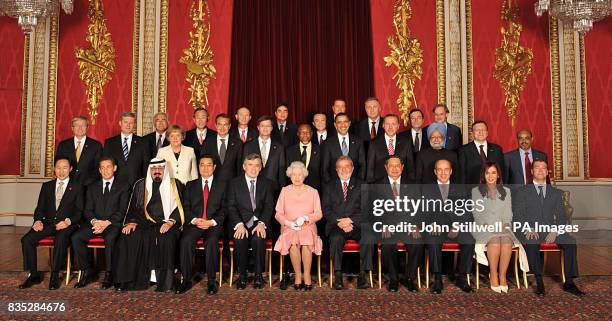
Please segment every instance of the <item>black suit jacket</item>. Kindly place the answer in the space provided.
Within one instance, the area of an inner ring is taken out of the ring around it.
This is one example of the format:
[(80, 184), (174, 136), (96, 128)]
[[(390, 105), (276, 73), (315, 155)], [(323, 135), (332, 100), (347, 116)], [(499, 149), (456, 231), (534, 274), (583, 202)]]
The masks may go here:
[(73, 168), (70, 177), (83, 186), (85, 186), (95, 181), (99, 176), (98, 166), (99, 159), (102, 153), (102, 144), (96, 140), (89, 137), (87, 137), (82, 147), (79, 162), (76, 161), (76, 147), (74, 143), (74, 136), (62, 141), (58, 145), (56, 155), (70, 158), (70, 163)]
[[(505, 184), (514, 184), (521, 185), (526, 184), (524, 177), (524, 173), (523, 166), (521, 160), (520, 151), (517, 149), (511, 151), (504, 154), (504, 167), (503, 169), (504, 173), (503, 180)], [(538, 150), (532, 149), (531, 152), (533, 153), (532, 158), (533, 160), (537, 159), (541, 159), (547, 162), (547, 156), (545, 153)]]
[[(445, 149), (452, 151), (458, 151), (463, 144), (461, 129), (457, 126), (453, 124), (447, 123), (447, 130), (445, 142)], [(428, 126), (423, 128), (423, 132), (426, 133)]]
[[(282, 144), (278, 141), (271, 139), (270, 142), (268, 157), (266, 164), (259, 175), (267, 178), (275, 183), (275, 189), (280, 190), (286, 183), (286, 166), (285, 161), (286, 161), (284, 148)], [(243, 152), (241, 160), (245, 159), (247, 155), (255, 153), (261, 156), (258, 138), (253, 140), (243, 145)]]
[(413, 140), (411, 128), (407, 128), (407, 129), (398, 134), (398, 136), (406, 138), (409, 141), (413, 151), (413, 155), (415, 159), (418, 152), (422, 150), (426, 149), (430, 147), (430, 143), (427, 137), (425, 128), (424, 127), (419, 135), (419, 140), (421, 141), (420, 145), (420, 149), (417, 151)]
[(64, 192), (57, 211), (55, 207), (55, 200), (56, 178), (42, 184), (38, 199), (37, 205), (34, 211), (34, 221), (42, 221), (45, 225), (55, 224), (68, 218), (70, 219), (72, 225), (78, 224), (82, 214), (83, 208), (83, 186), (71, 178), (68, 183), (64, 188)]
[(297, 125), (292, 123), (286, 122), (286, 127), (282, 136), (278, 127), (279, 125), (275, 122), (273, 125), (272, 136), (274, 140), (281, 142), (284, 147), (292, 146), (298, 142), (297, 133)]
[(121, 135), (117, 135), (106, 140), (102, 155), (113, 157), (117, 163), (117, 171), (115, 175), (116, 178), (132, 184), (139, 179), (145, 177), (148, 167), (150, 153), (147, 144), (140, 136), (132, 135), (131, 145), (129, 152), (127, 161), (124, 159)]
[[(513, 207), (513, 222), (529, 223), (531, 229), (535, 228), (535, 223), (546, 225), (564, 225), (568, 224), (564, 203), (562, 196), (562, 191), (550, 185), (546, 185), (544, 193), (545, 197), (543, 202), (540, 201), (539, 193), (534, 184), (528, 184), (517, 190), (512, 199)], [(523, 237), (524, 233), (518, 232), (516, 236)]]
[(217, 165), (214, 176), (222, 180), (229, 180), (235, 177), (240, 173), (242, 166), (242, 153), (243, 145), (239, 139), (236, 139), (229, 136), (226, 142), (227, 152), (223, 164), (221, 162), (219, 154), (219, 148), (217, 145), (217, 138), (206, 141), (203, 148), (204, 154), (214, 155), (216, 167)]
[[(373, 183), (382, 178), (387, 176), (386, 171), (384, 167), (386, 158), (389, 156), (388, 149), (384, 135), (379, 137), (370, 143), (370, 148), (368, 149), (367, 166), (367, 183)], [(403, 160), (404, 166), (404, 170), (402, 174), (406, 177), (407, 181), (404, 183), (413, 183), (416, 178), (414, 157), (411, 143), (407, 138), (396, 135), (395, 150), (395, 155), (398, 155)]]
[(125, 217), (128, 205), (131, 189), (129, 184), (115, 179), (108, 194), (103, 194), (104, 187), (101, 179), (89, 185), (86, 192), (84, 215), (83, 220), (85, 225), (91, 226), (91, 220), (95, 219), (100, 220), (110, 220), (112, 225), (121, 226)]
[[(255, 139), (259, 136), (257, 129), (249, 127), (247, 133), (246, 142), (249, 142)], [(236, 126), (230, 129), (229, 134), (231, 138), (234, 138), (242, 142), (239, 131), (239, 128)]]
[[(451, 228), (453, 222), (470, 222), (474, 220), (471, 212), (466, 212), (461, 215), (457, 215), (454, 211), (445, 211), (443, 207), (430, 205), (427, 212), (421, 213), (421, 220), (429, 224), (435, 223), (441, 225), (449, 225)], [(468, 189), (462, 185), (450, 183), (449, 186), (448, 198), (454, 202), (458, 200), (464, 200), (471, 199)], [(422, 194), (425, 200), (443, 200), (442, 197), (439, 185), (436, 180), (436, 183), (422, 185)]]
[[(356, 127), (350, 126), (353, 130), (353, 134), (359, 137), (362, 141), (367, 142), (371, 141), (370, 136), (370, 129), (369, 124), (371, 123), (370, 119), (366, 117), (366, 118), (359, 121), (355, 126)], [(383, 118), (381, 115), (379, 120), (376, 138), (380, 137), (384, 135), (383, 122)]]
[[(227, 180), (221, 179), (216, 175), (214, 175), (212, 184), (209, 185), (208, 203), (206, 205), (208, 219), (214, 219), (219, 227), (224, 224), (226, 214), (225, 211), (225, 199), (227, 187)], [(186, 217), (185, 224), (190, 224), (191, 220), (195, 218), (201, 218), (203, 213), (203, 208), (204, 204), (203, 197), (203, 188), (202, 177), (187, 183), (186, 186), (184, 206), (185, 215)]]
[[(158, 151), (157, 144), (157, 133), (158, 132), (154, 131), (144, 136), (143, 135), (143, 139), (147, 144), (147, 146), (150, 153), (149, 156), (150, 160), (151, 159), (156, 157)], [(168, 146), (169, 145), (169, 141), (167, 140), (167, 136), (165, 136), (163, 141), (162, 143), (162, 147)]]
[(234, 228), (238, 223), (242, 223), (246, 224), (253, 216), (257, 217), (258, 221), (262, 221), (270, 232), (271, 226), (271, 219), (274, 215), (275, 199), (275, 195), (276, 191), (274, 187), (274, 182), (265, 178), (260, 174), (256, 182), (256, 189), (255, 193), (256, 207), (253, 211), (250, 199), (249, 188), (247, 184), (245, 176), (242, 175), (232, 179), (227, 188), (227, 206), (228, 220), (231, 228)]
[(328, 129), (327, 128), (327, 133), (325, 139), (322, 143), (319, 143), (319, 135), (314, 127), (313, 127), (312, 131), (312, 135), (311, 142), (315, 145), (319, 145), (319, 146), (323, 145), (328, 138), (332, 136), (330, 135), (337, 135), (337, 133), (334, 129), (333, 133)]
[[(458, 154), (459, 160), (459, 166), (461, 170), (461, 179), (463, 184), (480, 184), (480, 179), (481, 171), (484, 164), (481, 159), (479, 150), (474, 142), (463, 145), (460, 149)], [(504, 168), (504, 158), (501, 146), (487, 141), (487, 155), (486, 159), (497, 163), (501, 170)]]
[[(320, 189), (321, 185), (321, 163), (322, 163), (320, 147), (317, 145), (311, 143), (311, 147), (310, 158), (309, 163), (307, 169), (309, 173), (305, 180), (305, 184), (306, 184), (318, 190)], [(297, 161), (301, 161), (301, 151), (299, 143), (287, 148), (285, 152), (286, 158), (286, 166), (288, 167), (292, 162)], [(289, 179), (286, 180), (289, 182)]]
[[(322, 155), (323, 153), (322, 162), (322, 174), (323, 182), (327, 183), (338, 178), (335, 166), (336, 160), (342, 155), (341, 144), (337, 135), (329, 136), (324, 145), (322, 145)], [(353, 175), (361, 180), (364, 180), (366, 176), (366, 153), (363, 142), (356, 136), (349, 134), (348, 138), (349, 140), (348, 144), (349, 150), (348, 156), (352, 159), (354, 166), (354, 170)]]
[(187, 130), (183, 144), (186, 146), (193, 147), (196, 158), (197, 159), (201, 158), (199, 157), (204, 154), (204, 148), (206, 144), (212, 141), (216, 140), (216, 135), (217, 135), (216, 131), (212, 130), (213, 129), (207, 128), (206, 135), (202, 144), (201, 145), (197, 136), (197, 132), (196, 128), (194, 128), (188, 131)]
[(353, 176), (349, 181), (346, 203), (344, 200), (343, 191), (341, 180), (337, 178), (327, 184), (323, 187), (322, 208), (323, 214), (327, 221), (325, 229), (327, 236), (337, 224), (337, 220), (343, 218), (350, 218), (353, 222), (354, 228), (361, 228), (362, 217), (361, 206), (361, 185), (365, 182)]
[(452, 170), (451, 182), (456, 183), (461, 183), (461, 170), (459, 166), (458, 157), (456, 152), (447, 150), (444, 148), (437, 150), (429, 147), (418, 152), (415, 160), (416, 166), (416, 183), (424, 184), (428, 184), (436, 182), (437, 178), (434, 173), (435, 163), (437, 160), (446, 159), (451, 162)]

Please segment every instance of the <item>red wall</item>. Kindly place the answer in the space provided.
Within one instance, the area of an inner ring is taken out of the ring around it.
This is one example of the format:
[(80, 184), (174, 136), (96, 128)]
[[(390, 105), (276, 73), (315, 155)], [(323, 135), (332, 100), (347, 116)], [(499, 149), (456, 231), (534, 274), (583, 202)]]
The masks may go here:
[(593, 29), (585, 36), (585, 58), (587, 82), (589, 145), (589, 157), (590, 176), (597, 178), (612, 178), (612, 169), (610, 165), (611, 151), (609, 147), (609, 132), (607, 128), (612, 120), (612, 65), (609, 60), (612, 55), (612, 17), (595, 23)]
[(15, 19), (2, 16), (0, 19), (0, 53), (2, 53), (2, 63), (0, 63), (0, 126), (3, 130), (3, 139), (0, 145), (0, 175), (19, 175), (20, 167), (21, 123), (22, 94), (23, 88), (24, 35), (17, 23)]
[(544, 151), (552, 158), (552, 119), (549, 40), (548, 33), (548, 19), (546, 15), (539, 17), (535, 15), (532, 1), (517, 1), (520, 9), (520, 20), (523, 27), (520, 40), (521, 46), (533, 49), (532, 72), (528, 77), (524, 89), (521, 94), (514, 128), (504, 106), (504, 94), (499, 82), (492, 77), (495, 63), (495, 51), (501, 42), (501, 8), (504, 0), (473, 0), (472, 5), (472, 40), (473, 62), (474, 110), (474, 120), (483, 119), (489, 124), (489, 140), (502, 146), (505, 152), (517, 148), (516, 132), (523, 128), (528, 128), (533, 132), (534, 138), (533, 146), (537, 149)]

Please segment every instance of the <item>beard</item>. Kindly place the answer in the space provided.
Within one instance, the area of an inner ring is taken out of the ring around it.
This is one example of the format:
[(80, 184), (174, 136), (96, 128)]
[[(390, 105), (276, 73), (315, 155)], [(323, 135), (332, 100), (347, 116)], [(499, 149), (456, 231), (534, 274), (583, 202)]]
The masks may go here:
[(162, 181), (162, 177), (160, 176), (154, 176), (153, 179), (154, 182), (158, 182), (158, 183)]

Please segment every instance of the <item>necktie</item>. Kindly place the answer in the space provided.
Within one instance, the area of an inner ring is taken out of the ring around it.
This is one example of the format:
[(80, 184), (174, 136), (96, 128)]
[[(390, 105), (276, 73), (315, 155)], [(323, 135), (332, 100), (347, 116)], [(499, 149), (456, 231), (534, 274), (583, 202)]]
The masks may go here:
[(348, 184), (347, 182), (343, 182), (343, 198), (345, 202), (347, 201), (348, 191)]
[(204, 133), (200, 133), (198, 138), (200, 146), (202, 143), (203, 145), (204, 137)]
[(161, 133), (158, 137), (157, 141), (156, 148), (158, 151), (162, 146), (162, 136)]
[(389, 139), (388, 148), (388, 154), (390, 155), (394, 155), (394, 151), (393, 138), (391, 138)]
[(447, 184), (439, 184), (442, 198), (445, 200), (448, 198), (449, 189), (449, 185)]
[(375, 121), (371, 121), (372, 125), (370, 131), (370, 139), (373, 140), (376, 136), (376, 123)]
[(226, 156), (227, 148), (225, 141), (227, 139), (221, 139), (221, 144), (220, 148), (219, 153), (221, 164), (225, 163), (224, 162), (225, 156)]
[(77, 145), (75, 150), (75, 154), (77, 163), (79, 162), (82, 150), (81, 147), (81, 140), (77, 141)]
[(544, 192), (544, 188), (541, 184), (539, 187), (538, 185), (539, 193), (539, 198), (542, 205), (544, 202), (545, 197)]
[(484, 145), (479, 145), (479, 150), (481, 151), (479, 151), (482, 163), (485, 163), (486, 161), (486, 156), (484, 150)]
[(263, 140), (265, 141), (262, 141), (261, 150), (260, 149), (263, 164), (264, 168), (266, 165), (268, 156), (267, 147), (267, 141)]
[[(253, 211), (255, 211), (256, 207), (255, 192), (255, 180), (250, 180), (250, 190), (249, 188), (250, 199)], [(254, 215), (245, 225), (246, 225), (246, 227), (250, 229), (253, 226), (254, 222)]]
[(208, 180), (205, 180), (204, 182), (203, 193), (203, 207), (202, 218), (207, 219), (207, 208), (209, 192)]
[(63, 185), (64, 183), (60, 181), (59, 183), (58, 181), (58, 185), (55, 192), (55, 204), (56, 210), (58, 209), (62, 199), (64, 192)]
[(320, 135), (319, 145), (320, 143), (321, 145), (324, 141), (323, 135)]
[(303, 150), (301, 154), (301, 160), (304, 165), (306, 165), (307, 159), (307, 146), (302, 146), (303, 148)]
[(282, 123), (280, 126), (280, 130), (281, 136), (284, 136), (285, 131), (284, 130), (284, 126)]
[(347, 156), (349, 152), (348, 146), (346, 142), (346, 137), (343, 137), (343, 140), (341, 145), (342, 153), (343, 156)]
[(128, 145), (127, 143), (128, 137), (124, 137), (123, 146), (123, 152), (124, 160), (127, 161), (129, 153)]
[(531, 171), (531, 162), (529, 158), (529, 152), (525, 152), (524, 166), (525, 180), (525, 184), (531, 184), (533, 180), (533, 177)]
[(416, 153), (417, 152), (420, 150), (420, 144), (419, 133), (417, 132), (415, 136), (414, 145)]
[(399, 198), (399, 193), (397, 185), (397, 182), (394, 181), (392, 185), (392, 188), (393, 196), (397, 198), (398, 196)]
[(107, 195), (110, 191), (110, 182), (106, 182), (105, 185), (104, 192), (103, 190), (103, 195)]
[(243, 143), (246, 142), (246, 129), (242, 129), (244, 130), (241, 130), (241, 139)]

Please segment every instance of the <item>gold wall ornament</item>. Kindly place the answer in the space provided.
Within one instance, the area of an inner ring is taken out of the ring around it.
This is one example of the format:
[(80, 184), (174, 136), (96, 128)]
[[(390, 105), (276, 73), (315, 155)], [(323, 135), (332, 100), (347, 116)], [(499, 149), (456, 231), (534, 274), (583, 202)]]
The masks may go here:
[(207, 107), (208, 103), (207, 91), (210, 80), (215, 78), (216, 70), (213, 64), (214, 54), (209, 42), (211, 33), (210, 10), (206, 0), (195, 0), (192, 5), (190, 11), (190, 15), (192, 19), (192, 31), (189, 32), (189, 47), (184, 50), (179, 62), (187, 66), (187, 76), (186, 80), (190, 85), (189, 89), (191, 96), (189, 102), (194, 108)]
[(520, 93), (523, 89), (528, 75), (532, 72), (533, 51), (529, 48), (522, 47), (519, 42), (522, 29), (519, 19), (519, 8), (515, 6), (513, 0), (507, 0), (502, 4), (501, 19), (507, 21), (507, 27), (502, 26), (500, 31), (502, 36), (501, 46), (496, 49), (494, 70), (493, 75), (495, 79), (499, 81), (505, 96), (505, 106), (507, 111), (507, 115), (511, 118), (512, 126), (514, 126), (516, 115), (516, 111), (518, 107), (520, 98)]
[(104, 18), (104, 10), (101, 0), (89, 0), (88, 14), (89, 22), (86, 40), (89, 44), (86, 48), (75, 48), (75, 52), (79, 69), (79, 74), (80, 78), (85, 84), (90, 117), (92, 124), (95, 124), (95, 120), (98, 113), (98, 107), (103, 95), (103, 86), (112, 79), (111, 73), (114, 72), (115, 64), (115, 52), (111, 36), (107, 29)]
[(411, 37), (410, 31), (407, 24), (412, 14), (411, 8), (408, 0), (396, 0), (394, 6), (393, 17), (393, 21), (396, 31), (396, 35), (389, 35), (388, 40), (388, 45), (391, 50), (390, 55), (384, 58), (387, 67), (393, 65), (397, 68), (397, 72), (393, 75), (393, 79), (396, 79), (396, 84), (400, 90), (399, 96), (396, 102), (405, 126), (408, 124), (408, 115), (411, 108), (412, 104), (417, 105), (414, 90), (414, 85), (416, 81), (421, 79), (422, 73), (423, 52), (418, 39)]

